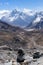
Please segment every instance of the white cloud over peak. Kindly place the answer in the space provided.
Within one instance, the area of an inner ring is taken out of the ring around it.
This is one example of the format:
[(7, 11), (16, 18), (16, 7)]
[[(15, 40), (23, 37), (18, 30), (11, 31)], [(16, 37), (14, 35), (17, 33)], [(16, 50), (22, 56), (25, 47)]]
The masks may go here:
[(7, 15), (11, 12), (9, 10), (0, 10), (0, 20), (1, 18), (2, 17)]
[(11, 12), (8, 10), (0, 10), (0, 14), (2, 14), (6, 12)]
[(31, 15), (30, 16), (35, 14), (36, 13), (32, 11), (32, 10), (24, 8), (23, 11), (23, 13), (26, 13), (27, 15)]
[(25, 13), (32, 11), (29, 9), (24, 8), (23, 11), (23, 12), (27, 12)]

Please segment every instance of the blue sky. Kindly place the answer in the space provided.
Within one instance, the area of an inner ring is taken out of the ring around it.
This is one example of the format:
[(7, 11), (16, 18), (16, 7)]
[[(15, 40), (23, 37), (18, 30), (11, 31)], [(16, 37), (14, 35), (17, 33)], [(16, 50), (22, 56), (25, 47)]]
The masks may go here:
[(37, 10), (35, 9), (39, 10), (43, 10), (43, 0), (0, 0), (0, 10), (6, 10), (4, 9), (11, 10), (17, 8), (23, 9), (24, 8), (30, 9), (33, 10)]

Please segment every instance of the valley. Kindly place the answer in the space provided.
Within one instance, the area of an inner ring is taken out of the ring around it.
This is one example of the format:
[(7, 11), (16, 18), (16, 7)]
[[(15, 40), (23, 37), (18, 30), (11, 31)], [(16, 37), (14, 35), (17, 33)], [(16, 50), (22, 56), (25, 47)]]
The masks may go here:
[[(8, 24), (7, 23), (0, 20), (0, 63), (5, 63), (6, 64), (6, 63), (12, 63), (12, 61), (14, 61), (14, 63), (16, 62), (16, 58), (17, 58), (17, 52), (18, 52), (18, 50), (21, 48), (22, 49), (24, 50), (25, 53), (27, 55), (26, 57), (28, 57), (29, 56), (33, 62), (32, 63), (34, 63), (33, 59), (31, 57), (33, 57), (33, 55), (35, 52), (40, 52), (41, 55), (43, 53), (43, 30), (41, 29), (40, 31), (39, 29), (31, 30), (31, 31), (30, 30), (28, 31), (28, 30), (16, 26), (12, 26)], [(28, 60), (30, 59), (28, 58)], [(27, 61), (30, 62), (30, 61)], [(42, 58), (41, 58), (42, 59)], [(39, 59), (40, 60), (40, 59)], [(14, 60), (15, 60), (15, 61)], [(10, 62), (11, 61), (11, 62)], [(36, 63), (37, 63), (37, 62)]]

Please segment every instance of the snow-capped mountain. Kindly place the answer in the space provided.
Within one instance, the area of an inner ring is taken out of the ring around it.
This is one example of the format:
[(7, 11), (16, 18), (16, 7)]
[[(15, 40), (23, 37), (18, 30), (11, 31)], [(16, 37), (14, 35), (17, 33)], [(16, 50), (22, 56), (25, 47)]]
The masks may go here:
[(38, 28), (41, 27), (39, 28), (43, 27), (42, 23), (43, 25), (43, 11), (39, 12), (30, 10), (29, 9), (25, 9), (21, 11), (21, 10), (14, 9), (13, 11), (3, 10), (5, 11), (0, 11), (0, 18), (1, 20), (6, 22), (10, 24), (10, 25), (22, 27), (31, 28)]
[(37, 29), (43, 29), (43, 12), (38, 12), (40, 13), (36, 13), (36, 15), (34, 19), (26, 28), (28, 29), (32, 28)]
[[(1, 18), (0, 18), (3, 22), (4, 21), (14, 26), (25, 27), (31, 22), (32, 22), (32, 21), (34, 18), (35, 13), (34, 13), (31, 11), (24, 9), (23, 11), (19, 11), (15, 9), (15, 10), (8, 12), (1, 13), (3, 14), (1, 16), (0, 14)], [(28, 15), (27, 13), (28, 11)], [(5, 14), (4, 15), (4, 13), (5, 13)]]

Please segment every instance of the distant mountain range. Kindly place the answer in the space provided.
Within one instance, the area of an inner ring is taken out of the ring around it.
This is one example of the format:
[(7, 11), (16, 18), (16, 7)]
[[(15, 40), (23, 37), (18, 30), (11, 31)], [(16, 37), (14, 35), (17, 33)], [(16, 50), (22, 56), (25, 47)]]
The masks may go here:
[(9, 24), (13, 26), (16, 26), (28, 29), (32, 28), (36, 29), (34, 28), (38, 29), (36, 28), (40, 29), (43, 28), (43, 11), (39, 12), (29, 10), (31, 11), (28, 10), (27, 12), (27, 10), (25, 11), (26, 10), (20, 11), (16, 9), (12, 11), (5, 11), (2, 13), (0, 13), (0, 20), (1, 20), (8, 23)]
[[(36, 22), (32, 22), (25, 28), (30, 29), (30, 28), (33, 29), (40, 29), (38, 30), (43, 29), (43, 18), (39, 18), (40, 21)], [(37, 18), (38, 18), (38, 17), (37, 16)], [(36, 20), (35, 19), (35, 21), (36, 21)]]
[[(9, 24), (5, 22), (0, 20), (0, 46), (6, 46), (5, 45), (9, 47), (7, 48), (13, 48), (11, 49), (16, 50), (20, 48), (26, 49), (30, 48), (33, 49), (31, 48), (36, 48), (36, 46), (34, 46), (35, 41), (38, 45), (42, 45), (43, 45), (43, 31), (39, 30), (41, 31), (38, 30), (32, 31), (27, 32), (29, 31), (26, 31), (23, 29), (22, 28), (10, 25)], [(41, 43), (42, 44), (40, 44), (40, 43)], [(5, 48), (6, 47), (4, 47), (4, 48)]]

